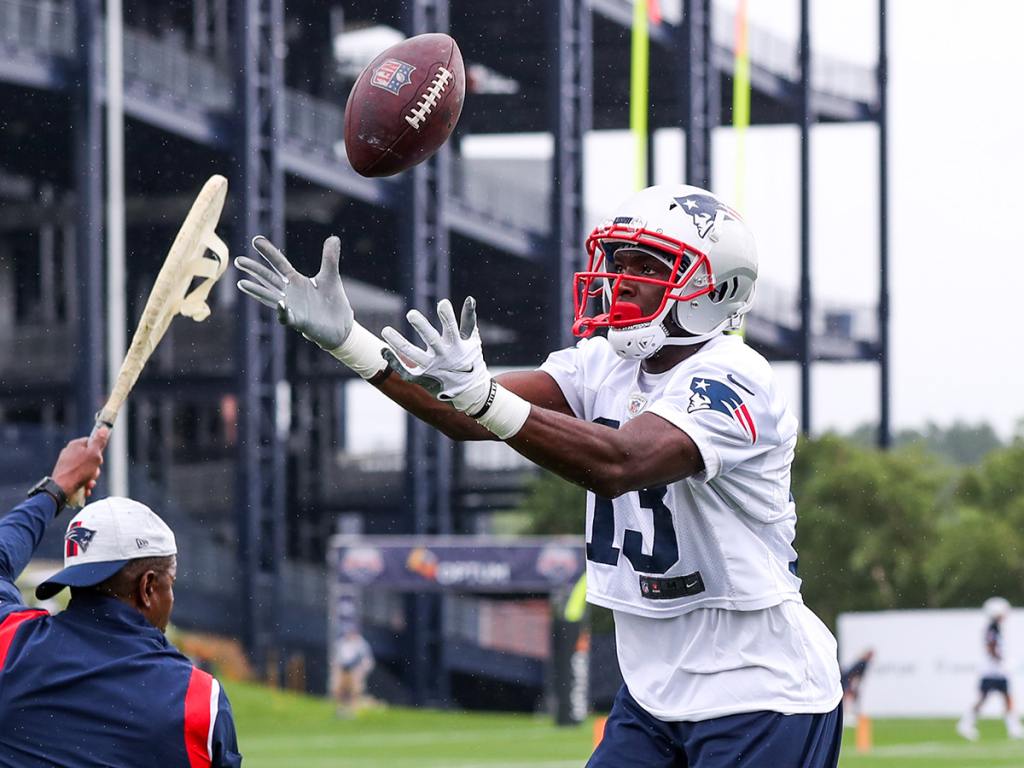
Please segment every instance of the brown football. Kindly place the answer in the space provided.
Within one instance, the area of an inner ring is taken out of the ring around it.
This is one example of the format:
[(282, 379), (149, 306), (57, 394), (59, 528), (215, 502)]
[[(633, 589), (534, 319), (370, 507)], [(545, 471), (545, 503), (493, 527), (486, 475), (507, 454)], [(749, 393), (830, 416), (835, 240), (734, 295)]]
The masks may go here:
[(410, 168), (431, 156), (451, 134), (461, 114), (465, 92), (465, 71), (461, 53), (454, 39), (444, 33), (429, 33), (407, 39), (382, 52), (362, 71), (350, 93), (345, 110), (344, 139), (347, 156), (351, 165), (359, 174), (369, 177), (389, 176)]

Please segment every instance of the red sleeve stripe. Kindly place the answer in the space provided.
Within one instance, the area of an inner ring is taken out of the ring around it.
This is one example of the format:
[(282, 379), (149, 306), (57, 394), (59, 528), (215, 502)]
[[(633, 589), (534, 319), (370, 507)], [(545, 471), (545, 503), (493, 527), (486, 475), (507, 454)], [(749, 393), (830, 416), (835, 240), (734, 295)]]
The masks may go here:
[(0, 672), (3, 669), (8, 651), (18, 628), (24, 621), (47, 616), (48, 612), (44, 610), (26, 610), (12, 613), (8, 615), (0, 625)]
[(218, 709), (219, 693), (219, 684), (212, 676), (194, 667), (185, 699), (184, 737), (190, 768), (210, 768), (212, 760), (212, 737)]
[(746, 429), (750, 435), (752, 444), (757, 442), (757, 429), (746, 405), (742, 404), (740, 408), (742, 415), (741, 421), (745, 422)]

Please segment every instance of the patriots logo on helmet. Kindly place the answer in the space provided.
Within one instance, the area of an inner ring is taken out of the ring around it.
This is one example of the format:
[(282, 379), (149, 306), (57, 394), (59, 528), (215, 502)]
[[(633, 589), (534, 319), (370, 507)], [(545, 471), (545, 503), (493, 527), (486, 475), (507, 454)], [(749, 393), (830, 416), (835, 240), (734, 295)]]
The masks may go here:
[(743, 430), (750, 438), (752, 444), (756, 442), (757, 436), (756, 426), (741, 396), (731, 387), (721, 382), (712, 379), (695, 376), (690, 385), (691, 395), (687, 411), (691, 413), (704, 410), (717, 411), (737, 421)]
[(68, 543), (68, 555), (73, 556), (78, 554), (78, 547), (83, 553), (87, 550), (92, 540), (96, 534), (95, 530), (86, 528), (78, 524), (67, 531), (65, 538)]
[(673, 198), (675, 203), (670, 210), (677, 205), (691, 217), (701, 238), (706, 237), (711, 231), (719, 216), (735, 219), (739, 217), (729, 208), (711, 195), (692, 194)]

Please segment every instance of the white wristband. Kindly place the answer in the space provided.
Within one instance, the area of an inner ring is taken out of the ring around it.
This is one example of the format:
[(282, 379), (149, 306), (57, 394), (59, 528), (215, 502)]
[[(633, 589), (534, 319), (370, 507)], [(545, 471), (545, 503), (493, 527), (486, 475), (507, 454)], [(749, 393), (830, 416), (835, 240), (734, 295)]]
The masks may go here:
[(345, 341), (339, 347), (327, 351), (334, 357), (343, 363), (364, 379), (369, 379), (386, 368), (387, 364), (380, 352), (387, 346), (384, 342), (362, 326), (356, 322)]
[(530, 403), (492, 380), (489, 393), (481, 411), (472, 415), (475, 420), (502, 440), (507, 440), (514, 436), (520, 431), (530, 414), (531, 408)]

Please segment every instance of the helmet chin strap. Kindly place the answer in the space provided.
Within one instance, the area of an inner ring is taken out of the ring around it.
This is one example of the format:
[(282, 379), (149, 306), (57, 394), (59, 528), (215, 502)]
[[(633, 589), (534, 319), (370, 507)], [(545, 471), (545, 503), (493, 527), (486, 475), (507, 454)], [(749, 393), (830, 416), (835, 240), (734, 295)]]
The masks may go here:
[[(704, 334), (681, 336), (671, 335), (666, 325), (670, 308), (668, 306), (662, 316), (650, 324), (609, 330), (607, 339), (618, 356), (625, 359), (647, 359), (659, 352), (664, 346), (690, 346), (700, 344), (718, 336), (732, 323), (732, 317), (714, 329)], [(675, 324), (679, 330), (685, 330)]]
[(724, 328), (719, 328), (704, 334), (692, 336), (666, 336), (663, 345), (676, 346), (689, 346), (699, 344), (707, 341), (721, 334)]

